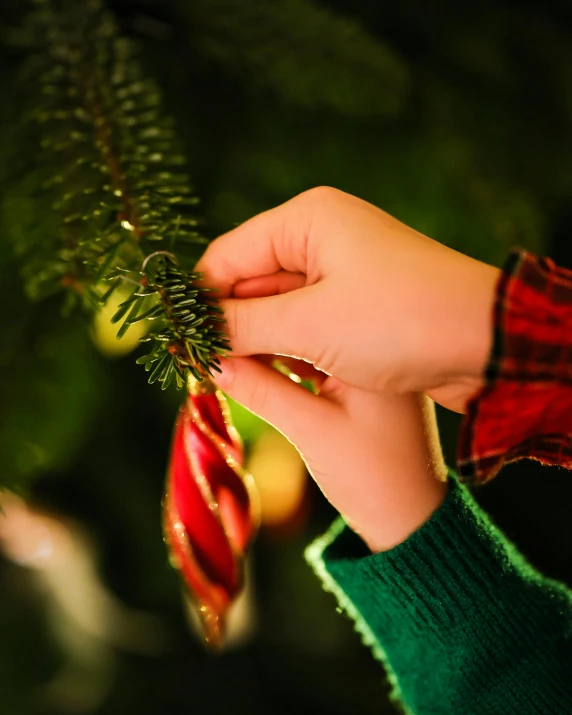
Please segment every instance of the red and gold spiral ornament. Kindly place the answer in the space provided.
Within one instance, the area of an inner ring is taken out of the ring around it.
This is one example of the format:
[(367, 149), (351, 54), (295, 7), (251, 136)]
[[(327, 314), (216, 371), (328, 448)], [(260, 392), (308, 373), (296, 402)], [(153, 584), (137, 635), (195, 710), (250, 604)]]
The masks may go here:
[(175, 427), (167, 476), (166, 495), (164, 501), (164, 535), (169, 548), (171, 562), (180, 572), (199, 614), (206, 644), (217, 649), (223, 644), (225, 615), (242, 588), (245, 554), (258, 529), (260, 514), (258, 495), (251, 475), (243, 469), (243, 451), (241, 439), (231, 422), (228, 404), (222, 392), (207, 378), (200, 382), (191, 377), (188, 398), (181, 408)]

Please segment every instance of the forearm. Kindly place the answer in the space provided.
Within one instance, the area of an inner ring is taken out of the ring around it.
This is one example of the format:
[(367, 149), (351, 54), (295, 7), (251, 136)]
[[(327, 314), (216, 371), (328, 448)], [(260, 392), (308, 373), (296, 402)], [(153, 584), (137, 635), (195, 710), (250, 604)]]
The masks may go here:
[(450, 715), (566, 712), (572, 702), (572, 603), (570, 594), (563, 586), (540, 576), (490, 522), (464, 488), (451, 480), (449, 493), (442, 507), (424, 525), (401, 544), (383, 553), (371, 554), (362, 540), (341, 524), (307, 550), (308, 559), (328, 589), (333, 591), (377, 656), (385, 663), (395, 686), (395, 694), (412, 713)]

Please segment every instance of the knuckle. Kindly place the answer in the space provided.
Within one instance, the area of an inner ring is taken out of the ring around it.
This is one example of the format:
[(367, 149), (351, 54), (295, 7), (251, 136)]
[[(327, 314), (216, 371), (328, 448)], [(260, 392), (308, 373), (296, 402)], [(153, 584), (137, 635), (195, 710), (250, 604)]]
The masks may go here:
[(322, 185), (313, 187), (300, 194), (299, 197), (304, 202), (308, 202), (312, 205), (318, 205), (335, 200), (341, 192), (337, 189), (326, 185)]
[(303, 229), (304, 234), (307, 240), (304, 245), (304, 250), (306, 254), (305, 262), (307, 263), (307, 256), (312, 253), (311, 247), (318, 248), (322, 238), (322, 232), (320, 228), (327, 224), (337, 210), (344, 195), (342, 191), (326, 185), (321, 185), (307, 190), (298, 196), (296, 205), (298, 216), (298, 223)]

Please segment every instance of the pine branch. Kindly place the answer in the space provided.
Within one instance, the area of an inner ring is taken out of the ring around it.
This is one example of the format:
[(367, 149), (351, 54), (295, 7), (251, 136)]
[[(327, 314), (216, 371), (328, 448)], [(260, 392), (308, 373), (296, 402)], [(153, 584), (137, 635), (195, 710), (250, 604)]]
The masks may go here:
[(153, 365), (150, 381), (160, 380), (165, 388), (174, 376), (180, 388), (188, 371), (199, 378), (217, 368), (219, 357), (228, 349), (228, 342), (220, 330), (221, 316), (214, 297), (206, 290), (195, 286), (199, 276), (182, 268), (173, 251), (182, 257), (186, 249), (196, 256), (207, 241), (199, 232), (195, 208), (198, 201), (184, 166), (185, 160), (178, 148), (173, 123), (162, 114), (159, 91), (155, 83), (144, 75), (131, 42), (120, 36), (112, 15), (103, 9), (99, 0), (43, 0), (28, 19), (26, 30), (35, 50), (25, 70), (37, 99), (31, 118), (41, 137), (36, 192), (58, 217), (55, 230), (46, 236), (37, 227), (16, 237), (17, 249), (24, 257), (27, 292), (35, 299), (66, 289), (68, 309), (78, 302), (90, 310), (101, 306), (125, 280), (136, 283), (133, 293), (114, 318), (121, 323), (118, 338), (136, 321), (157, 319), (161, 327), (149, 336), (154, 346), (145, 360), (146, 367)]
[(111, 322), (124, 321), (117, 335), (123, 335), (130, 325), (141, 320), (157, 320), (160, 326), (144, 340), (152, 342), (152, 350), (146, 355), (136, 361), (150, 371), (149, 383), (160, 381), (164, 390), (174, 378), (178, 388), (183, 387), (187, 370), (199, 380), (213, 369), (218, 370), (218, 356), (224, 354), (229, 348), (226, 338), (217, 330), (217, 325), (223, 322), (222, 313), (209, 289), (197, 287), (196, 281), (201, 275), (186, 273), (179, 268), (175, 257), (170, 253), (158, 252), (148, 257), (141, 272), (142, 278), (139, 285), (135, 287), (130, 297), (123, 302)]

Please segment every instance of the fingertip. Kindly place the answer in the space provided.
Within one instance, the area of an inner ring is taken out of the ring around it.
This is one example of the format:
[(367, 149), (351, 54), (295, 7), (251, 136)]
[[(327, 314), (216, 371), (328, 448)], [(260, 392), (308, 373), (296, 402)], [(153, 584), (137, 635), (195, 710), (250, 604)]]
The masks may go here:
[(244, 279), (236, 282), (232, 289), (232, 295), (236, 297), (244, 298), (265, 297), (282, 294), (303, 288), (306, 284), (306, 275), (301, 273), (293, 273), (286, 271), (279, 271), (273, 274), (256, 276), (251, 278)]
[(304, 441), (304, 437), (316, 429), (317, 424), (326, 427), (334, 410), (334, 406), (301, 386), (279, 372), (253, 357), (232, 357), (221, 361), (222, 375), (215, 378), (216, 384), (235, 400), (274, 426), (295, 443)]
[(195, 266), (194, 271), (197, 286), (201, 288), (206, 288), (216, 292), (216, 298), (229, 297), (232, 292), (232, 284), (216, 271), (216, 264), (204, 255)]
[(313, 326), (313, 322), (306, 309), (306, 302), (300, 299), (301, 290), (288, 293), (258, 298), (247, 298), (221, 297), (219, 304), (226, 322), (223, 328), (229, 340), (234, 355), (247, 356), (261, 354), (296, 354), (303, 358), (311, 360), (313, 355), (308, 354), (308, 338)]
[(233, 377), (235, 371), (233, 359), (230, 357), (222, 358), (219, 364), (217, 373), (214, 377), (215, 384), (223, 390), (226, 391), (232, 387)]
[(293, 250), (293, 242), (285, 239), (285, 225), (292, 225), (286, 218), (290, 215), (291, 207), (288, 202), (281, 206), (270, 209), (251, 218), (212, 241), (196, 265), (196, 270), (204, 273), (204, 286), (218, 288), (222, 296), (229, 296), (234, 285), (241, 281), (277, 273), (281, 271), (305, 274), (304, 247), (297, 245), (305, 240), (305, 233), (301, 227), (295, 225), (293, 230), (296, 241), (296, 250)]

